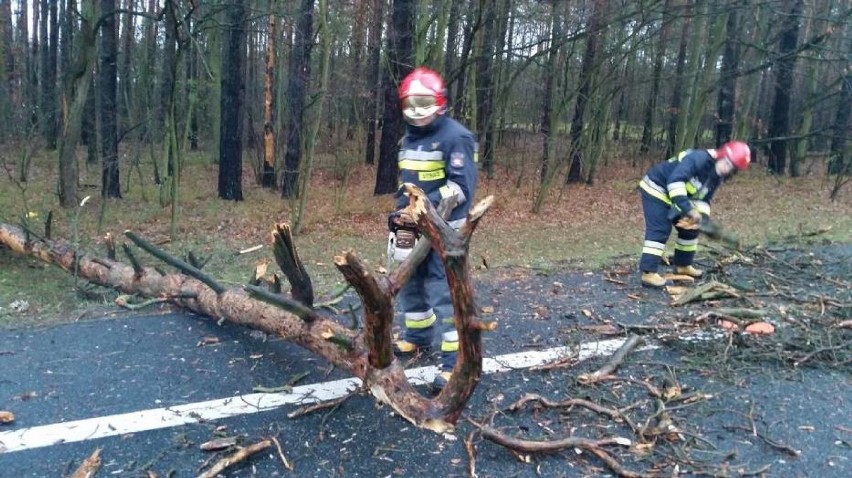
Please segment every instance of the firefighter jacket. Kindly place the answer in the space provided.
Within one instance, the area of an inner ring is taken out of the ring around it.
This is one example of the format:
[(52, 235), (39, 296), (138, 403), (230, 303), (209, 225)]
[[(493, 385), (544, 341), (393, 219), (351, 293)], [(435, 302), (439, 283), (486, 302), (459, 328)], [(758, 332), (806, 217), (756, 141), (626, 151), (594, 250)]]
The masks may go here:
[(396, 211), (408, 206), (409, 197), (404, 194), (403, 183), (412, 183), (422, 189), (428, 196), (433, 205), (437, 207), (442, 198), (455, 195), (458, 202), (448, 219), (449, 224), (456, 228), (460, 227), (465, 221), (475, 193), (477, 183), (476, 144), (473, 133), (453, 119), (442, 115), (425, 127), (408, 126), (402, 141), (398, 161), (400, 188), (396, 194)]
[(715, 171), (715, 160), (707, 150), (701, 149), (691, 149), (682, 152), (665, 162), (659, 163), (652, 167), (640, 182), (640, 189), (670, 206), (678, 216), (686, 214), (693, 208), (706, 215), (710, 213), (709, 204), (723, 179)]

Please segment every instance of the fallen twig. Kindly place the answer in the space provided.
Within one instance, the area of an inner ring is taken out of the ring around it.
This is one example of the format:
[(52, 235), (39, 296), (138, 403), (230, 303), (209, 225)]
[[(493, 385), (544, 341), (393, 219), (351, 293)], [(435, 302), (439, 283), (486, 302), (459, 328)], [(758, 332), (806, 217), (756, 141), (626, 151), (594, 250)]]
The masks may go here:
[(742, 430), (748, 432), (764, 441), (766, 444), (793, 457), (798, 457), (802, 454), (800, 451), (788, 446), (775, 441), (769, 438), (764, 434), (758, 431), (756, 427), (752, 428), (738, 425), (727, 425), (722, 427), (728, 430)]
[(616, 351), (605, 365), (596, 371), (590, 374), (581, 374), (578, 378), (579, 383), (590, 384), (596, 382), (601, 377), (610, 375), (619, 367), (628, 354), (640, 344), (643, 339), (637, 335), (631, 335), (620, 348)]
[(852, 341), (847, 341), (847, 342), (833, 346), (820, 347), (813, 351), (809, 353), (802, 358), (793, 362), (793, 366), (796, 367), (800, 366), (814, 357), (822, 353), (852, 347)]
[(101, 456), (100, 458), (101, 448), (97, 448), (90, 456), (86, 458), (73, 474), (69, 478), (90, 478), (94, 476), (100, 468), (101, 464)]
[(531, 367), (530, 366), (530, 370), (537, 371), (548, 371), (563, 368), (568, 368), (572, 367), (578, 363), (578, 358), (574, 356), (569, 356), (571, 357), (566, 357), (539, 365)]
[(693, 301), (702, 300), (706, 300), (711, 298), (730, 297), (739, 298), (740, 296), (734, 288), (718, 281), (710, 281), (689, 290), (678, 297), (672, 303), (672, 305), (683, 305)]
[(468, 455), (469, 461), (469, 475), (471, 478), (475, 478), (478, 476), (476, 472), (476, 448), (474, 443), (475, 435), (479, 432), (476, 430), (469, 432), (464, 441), (465, 449)]
[(309, 375), (310, 375), (310, 372), (303, 372), (295, 375), (288, 380), (286, 384), (276, 387), (254, 386), (252, 389), (253, 392), (258, 393), (288, 393), (292, 392), (293, 386)]
[(224, 438), (219, 438), (205, 442), (200, 445), (200, 449), (204, 451), (217, 451), (229, 448), (236, 445), (238, 437), (226, 437)]
[(279, 442), (275, 436), (270, 439), (275, 443), (280, 458), (282, 462), (286, 469), (290, 471), (294, 471), (294, 467), (292, 463), (287, 459), (283, 452), (283, 450)]
[(760, 309), (738, 308), (716, 308), (716, 313), (723, 315), (736, 317), (746, 319), (762, 319), (767, 315), (767, 311)]
[(598, 382), (609, 381), (623, 381), (629, 383), (636, 384), (645, 387), (648, 391), (650, 395), (656, 398), (663, 398), (663, 392), (658, 388), (652, 384), (646, 381), (632, 378), (628, 378), (615, 376), (603, 376), (598, 379)]
[(624, 468), (621, 464), (605, 451), (601, 447), (612, 445), (630, 446), (633, 441), (620, 437), (613, 437), (596, 440), (577, 437), (568, 437), (555, 440), (541, 441), (520, 439), (506, 435), (488, 426), (481, 426), (480, 431), (483, 437), (516, 452), (527, 453), (554, 453), (569, 448), (576, 448), (588, 451), (599, 458), (615, 473), (619, 476), (627, 478), (644, 478), (651, 475), (631, 471)]
[(621, 280), (612, 278), (612, 277), (605, 275), (604, 276), (604, 280), (608, 281), (609, 282), (621, 285), (626, 285), (626, 282)]
[(223, 458), (216, 463), (208, 470), (200, 474), (197, 478), (214, 478), (220, 473), (229, 467), (245, 460), (255, 454), (264, 450), (272, 446), (272, 442), (269, 438), (240, 449), (232, 454)]
[(287, 414), (288, 418), (296, 418), (321, 410), (337, 407), (350, 398), (359, 392), (355, 391), (336, 399), (317, 403), (301, 407)]
[(640, 473), (625, 469), (621, 464), (605, 451), (599, 448), (589, 448), (587, 450), (596, 456), (602, 461), (617, 475), (626, 478), (644, 478), (654, 476), (648, 474)]
[(508, 407), (510, 411), (517, 411), (529, 402), (537, 402), (547, 408), (571, 408), (575, 406), (582, 407), (602, 415), (606, 415), (615, 420), (623, 420), (634, 432), (639, 430), (624, 413), (616, 409), (606, 407), (590, 401), (582, 399), (570, 399), (559, 401), (553, 401), (536, 394), (526, 394)]

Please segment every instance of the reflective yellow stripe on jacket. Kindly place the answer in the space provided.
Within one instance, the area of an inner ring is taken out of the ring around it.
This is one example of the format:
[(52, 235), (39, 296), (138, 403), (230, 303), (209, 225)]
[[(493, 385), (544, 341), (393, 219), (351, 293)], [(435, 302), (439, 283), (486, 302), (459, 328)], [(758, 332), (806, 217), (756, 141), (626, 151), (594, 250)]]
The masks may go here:
[(667, 193), (664, 189), (657, 185), (646, 176), (640, 182), (639, 186), (646, 192), (652, 196), (662, 201), (668, 205), (672, 205), (672, 202)]
[(407, 160), (399, 160), (398, 166), (400, 170), (423, 171), (430, 171), (441, 170), (445, 168), (445, 161), (441, 160), (430, 160), (426, 161), (405, 159)]

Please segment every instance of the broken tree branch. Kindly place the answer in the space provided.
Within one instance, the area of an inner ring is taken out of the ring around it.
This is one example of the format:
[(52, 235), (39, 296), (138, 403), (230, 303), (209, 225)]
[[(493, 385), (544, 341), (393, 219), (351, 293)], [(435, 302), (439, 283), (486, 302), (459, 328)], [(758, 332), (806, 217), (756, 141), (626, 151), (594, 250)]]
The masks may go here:
[(706, 300), (710, 298), (727, 297), (740, 297), (736, 290), (732, 287), (717, 281), (709, 281), (694, 288), (690, 289), (675, 299), (672, 304), (676, 306), (683, 305), (693, 301), (702, 300)]
[(291, 294), (294, 300), (311, 309), (314, 304), (314, 293), (311, 279), (306, 270), (296, 250), (290, 226), (284, 223), (280, 223), (275, 225), (272, 235), (274, 258), (292, 286)]
[(142, 238), (132, 231), (127, 230), (124, 234), (139, 247), (159, 259), (176, 268), (185, 274), (190, 276), (200, 281), (205, 284), (218, 294), (224, 293), (225, 288), (202, 271), (179, 259), (166, 253), (152, 244)]
[(626, 438), (614, 437), (595, 440), (578, 437), (568, 437), (560, 439), (547, 441), (527, 440), (512, 437), (500, 432), (489, 426), (480, 426), (479, 430), (484, 438), (517, 452), (526, 453), (554, 453), (571, 447), (588, 451), (605, 463), (618, 476), (626, 478), (646, 478), (650, 476), (645, 474), (631, 471), (626, 469), (601, 447), (613, 445), (630, 446), (632, 441)]
[(588, 374), (582, 374), (578, 377), (578, 381), (583, 384), (590, 384), (596, 382), (602, 377), (611, 375), (621, 364), (629, 353), (639, 345), (642, 341), (642, 337), (638, 335), (631, 335), (611, 357), (607, 363), (595, 372)]
[(197, 478), (214, 478), (226, 469), (249, 458), (253, 455), (266, 449), (272, 446), (272, 440), (266, 439), (259, 442), (240, 449), (215, 463), (211, 468), (197, 476)]

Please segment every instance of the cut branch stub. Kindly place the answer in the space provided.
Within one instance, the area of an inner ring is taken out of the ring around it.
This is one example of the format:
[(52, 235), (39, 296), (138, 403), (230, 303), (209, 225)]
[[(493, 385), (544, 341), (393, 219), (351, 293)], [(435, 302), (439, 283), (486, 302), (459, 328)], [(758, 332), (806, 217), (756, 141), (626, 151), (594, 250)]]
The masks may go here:
[(469, 273), (467, 254), (471, 237), (483, 215), (493, 203), (493, 196), (489, 196), (471, 208), (464, 226), (458, 231), (452, 228), (438, 213), (425, 193), (419, 188), (411, 184), (405, 184), (406, 191), (409, 196), (409, 204), (406, 211), (415, 221), (432, 243), (432, 248), (438, 253), (445, 265), (447, 279), (454, 310), (454, 322), (459, 335), (459, 347), (456, 363), (450, 381), (442, 390), (437, 400), (441, 401), (443, 405), (444, 419), (452, 423), (456, 421), (464, 408), (452, 404), (464, 404), (470, 398), (482, 372), (482, 353), (481, 332), (491, 328), (480, 323), (477, 319), (477, 311), (472, 283)]
[(392, 328), (394, 316), (393, 301), (393, 295), (386, 279), (380, 282), (367, 268), (353, 252), (347, 252), (334, 258), (335, 265), (359, 295), (363, 305), (364, 317), (364, 341), (368, 351), (368, 361), (370, 366), (379, 369), (383, 369), (389, 366), (394, 359), (392, 351)]
[(272, 233), (273, 249), (276, 261), (292, 286), (291, 294), (294, 299), (308, 307), (313, 307), (314, 299), (314, 293), (311, 280), (295, 248), (291, 229), (288, 224), (278, 223)]

